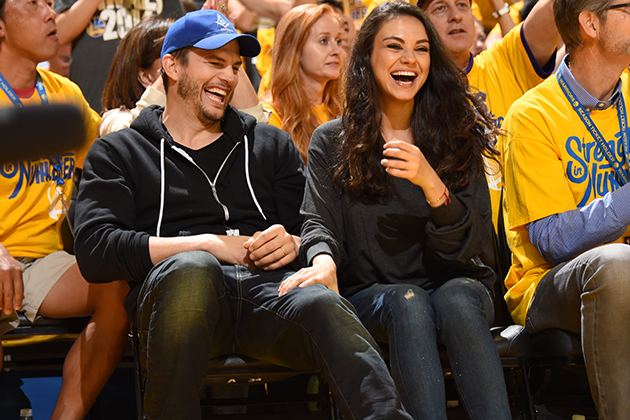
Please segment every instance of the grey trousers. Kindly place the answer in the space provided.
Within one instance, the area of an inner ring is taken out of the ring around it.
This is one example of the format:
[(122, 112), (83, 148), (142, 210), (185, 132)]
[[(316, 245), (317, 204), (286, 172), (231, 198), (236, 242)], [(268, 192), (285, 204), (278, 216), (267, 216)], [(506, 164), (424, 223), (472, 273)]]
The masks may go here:
[(618, 420), (630, 418), (630, 246), (625, 244), (609, 244), (590, 250), (567, 262), (559, 264), (543, 277), (535, 292), (527, 317), (527, 330), (533, 333), (552, 328), (558, 328), (581, 334), (582, 345), (591, 391), (599, 413), (600, 420)]

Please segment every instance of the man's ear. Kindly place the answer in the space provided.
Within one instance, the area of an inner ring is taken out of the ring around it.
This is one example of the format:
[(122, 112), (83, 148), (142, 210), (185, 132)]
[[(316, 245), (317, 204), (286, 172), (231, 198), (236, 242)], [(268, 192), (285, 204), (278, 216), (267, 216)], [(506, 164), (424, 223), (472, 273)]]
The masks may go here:
[(178, 79), (178, 75), (180, 68), (180, 63), (170, 54), (165, 54), (162, 60), (162, 67), (165, 74), (171, 79), (177, 81)]
[(578, 19), (580, 24), (581, 30), (585, 35), (587, 37), (593, 39), (597, 38), (601, 28), (601, 22), (598, 16), (594, 12), (590, 11), (583, 11), (579, 14)]
[(4, 38), (6, 34), (6, 27), (5, 23), (1, 18), (0, 20), (0, 40), (1, 42)]

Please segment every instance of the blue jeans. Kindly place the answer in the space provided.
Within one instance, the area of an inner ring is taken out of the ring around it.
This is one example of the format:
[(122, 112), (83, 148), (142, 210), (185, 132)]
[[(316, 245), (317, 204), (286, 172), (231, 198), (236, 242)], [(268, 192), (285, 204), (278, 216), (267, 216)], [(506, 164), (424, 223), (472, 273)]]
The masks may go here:
[(471, 419), (489, 420), (494, 419), (511, 419), (510, 411), (500, 359), (489, 329), (494, 316), (494, 310), (490, 292), (483, 284), (475, 280), (464, 278), (456, 278), (447, 282), (434, 291), (428, 291), (413, 285), (395, 285), (375, 284), (349, 297), (349, 301), (354, 305), (363, 323), (377, 341), (389, 344), (391, 372), (405, 406), (415, 419), (446, 420), (446, 406), (443, 373), (438, 350), (438, 336), (445, 343), (460, 397)]
[(221, 265), (212, 255), (199, 250), (175, 255), (157, 264), (144, 282), (138, 300), (138, 325), (141, 344), (146, 350), (147, 378), (144, 405), (148, 419), (201, 419), (198, 395), (210, 357), (236, 353), (296, 369), (319, 369), (327, 379), (339, 408), (346, 419), (412, 419), (402, 407), (394, 384), (372, 338), (359, 321), (351, 305), (335, 292), (319, 285), (295, 289), (282, 297), (278, 297), (278, 288), (281, 281), (293, 273), (284, 269), (268, 272), (253, 270), (240, 266)]
[(526, 323), (528, 331), (535, 333), (550, 328), (559, 328), (581, 334), (582, 346), (590, 387), (600, 419), (627, 419), (630, 412), (630, 300), (630, 246), (623, 244), (609, 244), (588, 251), (569, 261), (558, 265), (545, 275), (537, 287), (528, 311)]

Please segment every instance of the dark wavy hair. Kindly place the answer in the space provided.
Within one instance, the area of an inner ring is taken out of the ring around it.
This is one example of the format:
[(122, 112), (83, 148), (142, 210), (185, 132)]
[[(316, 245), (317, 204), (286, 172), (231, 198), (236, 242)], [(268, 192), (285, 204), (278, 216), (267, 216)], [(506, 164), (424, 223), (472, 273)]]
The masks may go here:
[(160, 58), (160, 54), (165, 35), (170, 26), (174, 23), (174, 19), (152, 15), (145, 18), (130, 30), (121, 41), (112, 62), (101, 100), (101, 106), (104, 111), (121, 107), (133, 109), (145, 90), (138, 78), (139, 69), (149, 69), (155, 60)]
[(364, 22), (358, 35), (350, 58), (345, 88), (345, 103), (337, 145), (337, 163), (334, 169), (333, 180), (335, 187), (363, 201), (372, 202), (391, 195), (393, 191), (393, 181), (381, 164), (384, 141), (381, 132), (382, 111), (379, 91), (371, 64), (371, 56), (376, 35), (386, 21), (403, 16), (416, 17), (426, 30), (430, 46), (430, 71), (424, 84), (416, 95), (411, 125), (414, 142), (449, 189), (455, 191), (468, 185), (470, 180), (484, 175), (484, 155), (495, 160), (498, 153), (491, 145), (499, 133), (498, 124), (489, 116), (486, 106), (478, 100), (470, 89), (465, 76), (452, 60), (430, 20), (419, 7), (402, 2), (387, 2), (377, 6)]

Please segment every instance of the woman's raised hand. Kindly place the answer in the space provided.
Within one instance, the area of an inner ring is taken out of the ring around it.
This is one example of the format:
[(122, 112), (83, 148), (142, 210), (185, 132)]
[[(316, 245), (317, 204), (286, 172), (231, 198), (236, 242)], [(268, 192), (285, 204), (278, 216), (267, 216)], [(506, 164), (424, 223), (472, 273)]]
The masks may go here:
[(383, 153), (384, 157), (380, 162), (386, 169), (387, 173), (395, 177), (407, 179), (414, 184), (420, 186), (428, 200), (441, 196), (444, 192), (446, 188), (444, 184), (433, 168), (426, 159), (424, 155), (416, 145), (395, 139), (385, 143)]

